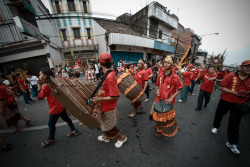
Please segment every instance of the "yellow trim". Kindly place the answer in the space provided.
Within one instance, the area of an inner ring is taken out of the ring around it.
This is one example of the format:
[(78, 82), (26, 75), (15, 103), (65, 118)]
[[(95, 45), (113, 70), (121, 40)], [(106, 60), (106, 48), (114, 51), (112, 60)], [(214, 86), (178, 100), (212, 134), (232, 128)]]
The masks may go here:
[(119, 85), (122, 80), (129, 75), (131, 75), (131, 73), (127, 72), (125, 73), (123, 73), (117, 80), (117, 84)]

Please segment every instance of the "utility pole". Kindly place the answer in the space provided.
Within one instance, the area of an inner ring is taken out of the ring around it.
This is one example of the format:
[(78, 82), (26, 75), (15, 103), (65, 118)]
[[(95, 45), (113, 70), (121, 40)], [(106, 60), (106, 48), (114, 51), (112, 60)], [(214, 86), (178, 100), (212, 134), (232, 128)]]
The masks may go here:
[(179, 34), (177, 40), (177, 41), (175, 49), (174, 58), (176, 58), (176, 52), (178, 44), (179, 38)]

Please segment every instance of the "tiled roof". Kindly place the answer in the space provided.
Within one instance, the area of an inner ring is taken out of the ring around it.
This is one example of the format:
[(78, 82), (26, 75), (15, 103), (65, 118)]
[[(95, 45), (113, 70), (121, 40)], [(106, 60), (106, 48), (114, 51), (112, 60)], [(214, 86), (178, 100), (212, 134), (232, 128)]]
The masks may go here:
[(141, 37), (142, 35), (127, 25), (120, 22), (115, 21), (111, 20), (95, 19), (94, 19), (99, 25), (107, 31), (109, 32), (107, 33), (116, 33), (127, 34), (136, 36), (140, 36)]

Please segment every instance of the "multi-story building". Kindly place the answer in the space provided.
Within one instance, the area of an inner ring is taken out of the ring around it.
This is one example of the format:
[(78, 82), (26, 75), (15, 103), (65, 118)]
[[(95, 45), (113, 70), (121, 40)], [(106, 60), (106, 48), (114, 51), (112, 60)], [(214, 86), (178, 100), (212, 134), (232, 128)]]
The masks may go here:
[(96, 40), (99, 45), (99, 50), (98, 54), (104, 51), (110, 52), (115, 62), (116, 62), (120, 59), (133, 60), (137, 60), (140, 58), (146, 59), (159, 58), (159, 59), (168, 54), (173, 53), (175, 50), (173, 46), (169, 46), (172, 40), (171, 35), (171, 31), (177, 28), (178, 22), (178, 18), (174, 14), (170, 14), (162, 5), (156, 2), (153, 2), (148, 5), (133, 15), (126, 13), (118, 17), (116, 21), (95, 19), (94, 24), (95, 34), (105, 34), (105, 36), (100, 36), (96, 37)]
[(58, 39), (52, 37), (57, 35), (55, 25), (56, 25), (54, 21), (50, 19), (50, 14), (48, 10), (40, 0), (0, 0), (0, 67), (2, 72), (10, 71), (10, 66), (28, 71), (33, 74), (38, 75), (40, 67), (44, 66), (48, 66), (52, 67), (56, 64), (61, 64), (60, 57), (59, 46), (60, 44)]
[(191, 61), (193, 64), (195, 61), (195, 57), (199, 47), (201, 44), (201, 37), (195, 34), (193, 30), (189, 28), (185, 28), (179, 23), (177, 29), (172, 31), (172, 38), (174, 38), (174, 42), (171, 45), (175, 47), (176, 48), (175, 57), (176, 57), (178, 61), (180, 61), (182, 57), (186, 52), (188, 49), (190, 45), (191, 47), (191, 52), (193, 56), (193, 58)]
[(97, 46), (94, 39), (93, 32), (91, 5), (90, 0), (50, 0), (51, 9), (53, 9), (53, 14), (52, 12), (53, 18), (57, 19), (57, 25), (58, 25), (61, 42), (61, 46), (60, 50), (62, 59), (67, 62), (73, 58), (96, 57), (97, 51), (96, 53)]

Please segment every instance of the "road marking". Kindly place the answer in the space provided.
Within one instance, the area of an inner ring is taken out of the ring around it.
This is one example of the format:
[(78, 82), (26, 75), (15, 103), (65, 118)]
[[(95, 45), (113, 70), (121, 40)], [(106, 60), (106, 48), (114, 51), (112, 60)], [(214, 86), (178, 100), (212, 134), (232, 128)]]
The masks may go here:
[[(48, 125), (42, 125), (40, 126), (33, 127), (21, 128), (23, 129), (19, 132), (26, 131), (30, 131), (34, 130), (47, 129), (48, 127)], [(56, 127), (68, 125), (67, 124), (66, 122), (61, 122), (63, 123), (58, 123), (57, 122)], [(9, 133), (10, 130), (0, 130), (1, 135), (2, 134), (5, 133)], [(74, 123), (79, 123), (79, 121), (77, 120), (72, 120), (73, 123), (76, 124)]]

